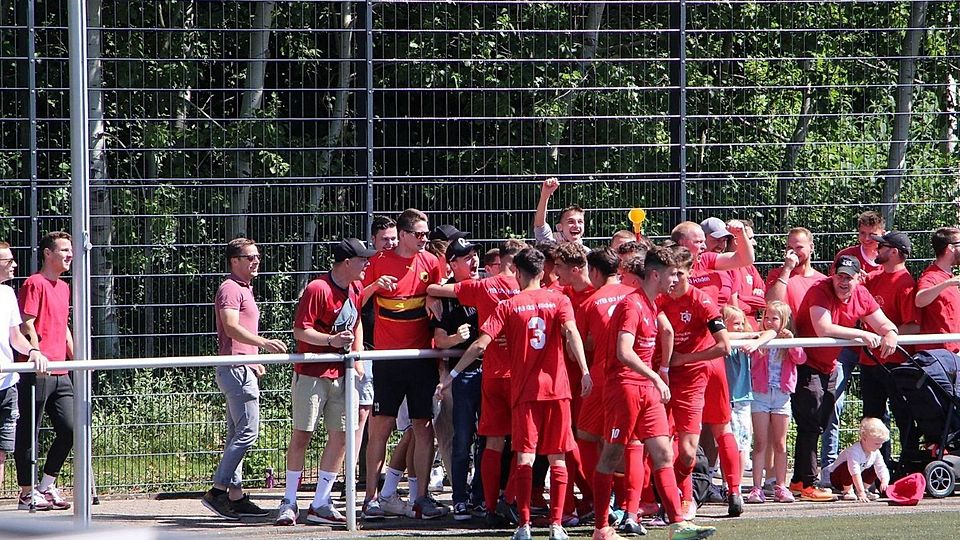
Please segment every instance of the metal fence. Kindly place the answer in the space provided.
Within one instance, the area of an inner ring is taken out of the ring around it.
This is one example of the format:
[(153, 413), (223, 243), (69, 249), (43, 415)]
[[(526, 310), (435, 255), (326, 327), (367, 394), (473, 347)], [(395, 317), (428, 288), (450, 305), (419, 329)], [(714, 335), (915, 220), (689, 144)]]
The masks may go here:
[[(529, 236), (540, 181), (552, 174), (564, 181), (550, 208), (576, 203), (587, 209), (588, 235), (594, 244), (627, 225), (626, 210), (637, 205), (648, 209), (647, 233), (662, 236), (681, 218), (748, 217), (757, 225), (760, 267), (776, 264), (786, 229), (800, 224), (815, 230), (820, 261), (855, 241), (855, 216), (865, 209), (882, 210), (891, 225), (914, 235), (916, 270), (929, 255), (928, 231), (956, 222), (960, 179), (957, 104), (960, 73), (960, 1), (546, 1), (393, 2), (202, 0), (143, 2), (88, 0), (88, 32), (92, 205), (93, 343), (96, 358), (194, 355), (214, 352), (212, 296), (222, 275), (221, 244), (240, 233), (257, 239), (266, 257), (256, 291), (264, 313), (261, 326), (288, 340), (294, 303), (304, 281), (328, 266), (330, 242), (347, 235), (366, 236), (370, 216), (415, 206), (488, 242), (509, 235)], [(70, 227), (67, 0), (0, 2), (0, 237), (12, 243), (25, 275), (37, 267), (33, 247), (43, 232)], [(210, 373), (189, 369), (98, 373), (95, 412), (95, 471), (101, 490), (194, 490), (209, 477), (221, 437), (219, 401)], [(249, 467), (251, 478), (281, 467), (288, 432), (287, 371), (277, 368), (267, 378), (265, 433)]]

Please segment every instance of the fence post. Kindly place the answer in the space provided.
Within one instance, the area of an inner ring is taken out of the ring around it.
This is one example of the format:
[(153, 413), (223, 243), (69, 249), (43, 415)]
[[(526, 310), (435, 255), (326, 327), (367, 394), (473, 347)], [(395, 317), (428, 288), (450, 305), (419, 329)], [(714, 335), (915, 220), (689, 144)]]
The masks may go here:
[(679, 0), (671, 4), (669, 17), (670, 23), (669, 51), (670, 61), (669, 77), (672, 88), (670, 92), (669, 106), (671, 142), (671, 166), (678, 175), (676, 199), (679, 209), (679, 218), (676, 222), (687, 220), (687, 144), (686, 137), (687, 121), (686, 42), (686, 0)]
[(39, 239), (38, 184), (37, 116), (36, 59), (36, 39), (35, 0), (27, 0), (26, 11), (27, 38), (26, 40), (28, 93), (27, 98), (28, 134), (28, 171), (30, 183), (29, 204), (30, 223), (29, 227), (31, 254), (29, 265), (30, 273), (34, 274), (38, 271), (37, 246)]
[(373, 0), (364, 0), (364, 7), (362, 13), (365, 38), (363, 42), (365, 60), (363, 64), (364, 84), (362, 99), (364, 106), (364, 120), (363, 125), (365, 156), (364, 161), (366, 188), (365, 196), (366, 206), (366, 233), (368, 240), (372, 246), (372, 226), (374, 214), (374, 123), (373, 48)]
[[(72, 0), (69, 5), (69, 43), (71, 143), (72, 211), (72, 233), (76, 242), (81, 243), (75, 251), (72, 267), (73, 300), (74, 304), (73, 321), (74, 360), (82, 361), (90, 359), (90, 305), (89, 282), (90, 272), (89, 255), (91, 247), (89, 236), (89, 189), (90, 163), (88, 130), (89, 126), (89, 113), (87, 89), (87, 19), (86, 0)], [(89, 527), (91, 520), (91, 423), (90, 418), (91, 396), (91, 371), (84, 370), (75, 375), (74, 444), (74, 509), (75, 525), (82, 529)]]
[(356, 372), (355, 368), (356, 360), (355, 354), (351, 353), (343, 355), (345, 370), (344, 375), (345, 417), (345, 471), (344, 476), (346, 496), (346, 508), (347, 530), (352, 532), (357, 531), (356, 516), (356, 472), (357, 466), (356, 443), (356, 435), (358, 419), (358, 405), (359, 397), (356, 390)]

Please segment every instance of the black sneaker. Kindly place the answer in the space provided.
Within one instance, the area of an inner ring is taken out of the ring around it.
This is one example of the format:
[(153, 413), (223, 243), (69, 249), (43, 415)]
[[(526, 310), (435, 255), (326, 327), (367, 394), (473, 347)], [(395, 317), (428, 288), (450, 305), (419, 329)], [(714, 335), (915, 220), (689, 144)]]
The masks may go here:
[(744, 502), (742, 496), (739, 492), (730, 491), (727, 496), (728, 508), (728, 515), (732, 517), (739, 517), (744, 512)]
[(464, 521), (469, 520), (473, 517), (466, 503), (458, 502), (459, 503), (454, 503), (453, 516), (456, 521)]
[(233, 509), (226, 492), (219, 494), (214, 494), (212, 490), (206, 492), (201, 499), (201, 503), (207, 508), (217, 515), (225, 519), (235, 521), (241, 518)]
[(506, 520), (511, 524), (515, 525), (519, 525), (519, 514), (515, 503), (513, 504), (509, 504), (501, 497), (498, 501), (496, 511), (496, 513)]
[(236, 501), (230, 500), (230, 508), (240, 517), (264, 517), (270, 514), (268, 510), (263, 509), (251, 501), (248, 494), (244, 494), (242, 498)]

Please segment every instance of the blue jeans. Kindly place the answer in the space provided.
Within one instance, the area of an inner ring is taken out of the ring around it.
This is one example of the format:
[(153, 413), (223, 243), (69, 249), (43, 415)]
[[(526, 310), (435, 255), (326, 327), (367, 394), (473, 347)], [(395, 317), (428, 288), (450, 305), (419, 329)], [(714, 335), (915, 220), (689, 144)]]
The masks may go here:
[[(482, 501), (483, 497), (479, 471), (480, 455), (483, 446), (476, 436), (478, 419), (480, 414), (482, 369), (478, 368), (460, 373), (452, 382), (453, 409), (452, 470), (451, 483), (454, 503), (466, 503), (470, 498), (474, 501)], [(475, 471), (470, 489), (472, 496), (468, 497), (467, 480), (471, 456), (471, 446), (474, 446), (474, 455)]]
[(839, 426), (845, 402), (845, 392), (851, 379), (853, 370), (859, 360), (859, 347), (848, 347), (842, 349), (838, 357), (837, 376), (836, 388), (834, 392), (835, 400), (834, 411), (821, 437), (820, 464), (822, 470), (837, 459), (839, 452)]
[(226, 412), (227, 436), (223, 455), (213, 478), (214, 483), (237, 488), (242, 487), (242, 461), (247, 450), (254, 445), (258, 437), (259, 427), (259, 388), (258, 379), (253, 370), (243, 365), (237, 366), (217, 366), (216, 371), (216, 381), (226, 400)]

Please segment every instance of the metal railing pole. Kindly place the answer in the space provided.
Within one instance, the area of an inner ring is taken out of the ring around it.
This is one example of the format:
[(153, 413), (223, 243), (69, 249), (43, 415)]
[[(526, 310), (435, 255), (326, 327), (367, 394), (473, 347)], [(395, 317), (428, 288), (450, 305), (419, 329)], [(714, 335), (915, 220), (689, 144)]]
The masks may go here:
[[(73, 329), (74, 359), (80, 361), (89, 360), (91, 347), (89, 323), (91, 319), (89, 282), (90, 272), (89, 256), (91, 248), (89, 237), (89, 174), (90, 170), (89, 139), (89, 113), (87, 89), (87, 19), (86, 0), (72, 0), (69, 5), (69, 41), (72, 204), (72, 233), (76, 244), (72, 269), (72, 278), (74, 307), (73, 316)], [(91, 371), (84, 371), (74, 376), (74, 517), (77, 528), (88, 528), (91, 521), (91, 413)]]
[(345, 463), (344, 474), (346, 497), (346, 508), (347, 530), (353, 532), (357, 530), (356, 515), (356, 477), (357, 459), (355, 446), (356, 442), (355, 438), (357, 429), (358, 417), (358, 404), (359, 398), (356, 387), (357, 383), (355, 366), (356, 360), (353, 354), (345, 354), (344, 358), (345, 370), (344, 383), (346, 418), (345, 451)]

